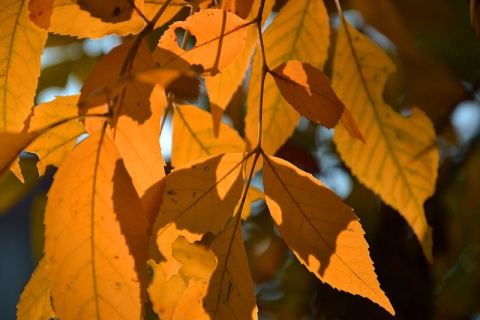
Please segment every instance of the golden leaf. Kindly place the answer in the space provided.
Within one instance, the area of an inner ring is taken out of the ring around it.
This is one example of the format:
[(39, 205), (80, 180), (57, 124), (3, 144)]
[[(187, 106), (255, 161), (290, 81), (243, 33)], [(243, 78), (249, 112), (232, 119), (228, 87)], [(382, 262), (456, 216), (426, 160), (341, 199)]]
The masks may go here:
[[(252, 203), (253, 203), (260, 200), (265, 200), (265, 196), (263, 192), (257, 188), (251, 185), (250, 184), (248, 191), (247, 190), (247, 195), (241, 215), (242, 215), (242, 219), (246, 219), (250, 216)], [(234, 211), (235, 212), (237, 212), (241, 204), (241, 198)]]
[(41, 56), (48, 32), (36, 26), (29, 18), (28, 1), (14, 0), (3, 0), (0, 4), (0, 132), (18, 132), (24, 129), (24, 123), (32, 108), (38, 79), (40, 72)]
[(220, 3), (220, 8), (228, 12), (234, 13), (235, 14), (244, 19), (248, 19), (246, 18), (253, 13), (254, 15), (256, 12), (256, 10), (252, 10), (252, 8), (254, 0), (225, 0)]
[[(1, 147), (0, 158), (0, 178), (2, 178), (6, 173), (15, 161), (22, 150), (41, 134), (41, 132), (26, 133), (22, 132), (17, 134), (17, 133), (0, 133), (0, 143)], [(15, 173), (18, 178), (23, 180), (21, 176), (18, 175), (19, 171), (18, 167)]]
[[(171, 20), (187, 3), (183, 0), (172, 0), (167, 7), (156, 24), (155, 28), (162, 26)], [(143, 13), (149, 20), (153, 19), (163, 4), (164, 4), (165, 0), (145, 0)]]
[(284, 239), (300, 261), (305, 266), (320, 279), (335, 288), (365, 297), (381, 306), (393, 315), (394, 311), (388, 299), (380, 288), (368, 250), (368, 245), (364, 238), (364, 232), (357, 218), (350, 207), (344, 204), (337, 195), (312, 176), (302, 171), (286, 161), (275, 157), (265, 158), (263, 177), (266, 201), (276, 226)]
[[(264, 42), (268, 66), (274, 67), (289, 60), (297, 60), (308, 63), (322, 70), (328, 55), (330, 29), (328, 15), (323, 1), (299, 0), (287, 2), (264, 33)], [(283, 99), (271, 76), (267, 74), (265, 81), (265, 85), (263, 101), (263, 121), (262, 146), (267, 154), (274, 154), (292, 134), (300, 117), (296, 111)], [(258, 111), (260, 103), (260, 86), (262, 63), (258, 49), (254, 58), (247, 96), (247, 113), (245, 123), (245, 138), (250, 148), (255, 147), (258, 135)]]
[[(162, 67), (177, 68), (181, 70), (187, 70), (193, 64), (202, 65), (204, 69), (203, 76), (212, 76), (220, 72), (232, 63), (241, 51), (246, 40), (247, 28), (247, 22), (235, 15), (219, 9), (208, 9), (196, 13), (185, 20), (173, 23), (160, 39), (158, 46), (153, 53), (156, 60)], [(194, 47), (188, 50), (184, 50), (178, 45), (176, 33), (174, 32), (178, 29), (188, 30), (192, 36), (196, 38), (196, 43)]]
[(432, 262), (432, 232), (427, 222), (423, 207), (424, 201), (434, 193), (439, 157), (433, 125), (426, 115), (420, 110), (414, 107), (410, 116), (404, 117), (398, 114), (383, 101), (382, 91), (388, 76), (394, 71), (394, 67), (387, 55), (368, 39), (344, 21), (339, 32), (333, 68), (332, 86), (339, 97), (350, 110), (357, 121), (360, 129), (365, 135), (366, 144), (351, 139), (340, 125), (335, 131), (334, 141), (342, 159), (360, 181), (382, 197), (384, 202), (398, 210), (410, 225), (422, 246), (423, 252), (428, 260)]
[(50, 17), (52, 13), (53, 9), (53, 0), (29, 0), (28, 6), (29, 10), (29, 17), (31, 21), (41, 28), (48, 30), (50, 23)]
[[(101, 1), (93, 0), (76, 0), (81, 9), (87, 11), (94, 17), (100, 18), (103, 21), (112, 23), (116, 23), (130, 20), (135, 11), (132, 4), (129, 0), (105, 0)], [(136, 0), (132, 3), (134, 3), (135, 7), (142, 11), (143, 5), (143, 0)]]
[(245, 149), (245, 143), (236, 130), (221, 122), (219, 131), (220, 135), (216, 139), (211, 124), (211, 115), (207, 112), (195, 106), (188, 105), (179, 106), (175, 109), (173, 120), (172, 147), (171, 158), (173, 167), (177, 167), (187, 163), (194, 159), (198, 159), (209, 155), (213, 155), (230, 152), (243, 152)]
[(97, 132), (87, 138), (78, 145), (58, 170), (48, 194), (45, 216), (45, 256), (47, 268), (52, 285), (52, 296), (56, 314), (61, 319), (99, 319), (103, 318), (130, 319), (140, 319), (142, 311), (142, 293), (146, 286), (146, 272), (145, 265), (147, 254), (146, 221), (140, 201), (115, 145), (107, 135)]
[[(39, 158), (37, 166), (40, 177), (44, 174), (47, 166), (52, 165), (58, 168), (65, 158), (73, 149), (79, 136), (85, 132), (84, 126), (81, 122), (75, 121), (69, 121), (47, 131), (41, 135), (26, 148), (25, 151), (36, 154)], [(30, 121), (30, 126), (29, 130), (36, 131), (54, 124), (68, 118), (75, 117), (78, 113), (77, 103), (78, 99), (78, 95), (73, 96), (58, 97), (54, 100), (40, 105), (34, 108), (34, 113)]]
[[(162, 206), (154, 227), (158, 247), (166, 262), (162, 262), (162, 266), (170, 263), (172, 255), (172, 244), (178, 236), (184, 236), (189, 243), (201, 240), (202, 236), (208, 232), (215, 234), (222, 230), (229, 217), (233, 216), (233, 211), (237, 203), (243, 188), (242, 167), (245, 155), (241, 153), (230, 153), (222, 155), (210, 156), (179, 167), (166, 177)], [(164, 267), (167, 280), (176, 270), (168, 270)]]
[(351, 136), (365, 142), (363, 136), (359, 130), (354, 119), (351, 115), (345, 116), (343, 115), (351, 113), (338, 98), (330, 85), (328, 78), (323, 72), (307, 63), (303, 63), (299, 61), (289, 61), (280, 65), (271, 71), (271, 73), (282, 95), (289, 104), (295, 108), (301, 115), (314, 122), (328, 128), (332, 128), (336, 126), (339, 119), (346, 118), (352, 121), (344, 121), (344, 125)]
[(53, 309), (52, 309), (50, 296), (51, 286), (46, 267), (45, 259), (42, 259), (35, 269), (29, 281), (21, 295), (17, 307), (17, 320), (44, 319), (51, 319), (56, 317)]

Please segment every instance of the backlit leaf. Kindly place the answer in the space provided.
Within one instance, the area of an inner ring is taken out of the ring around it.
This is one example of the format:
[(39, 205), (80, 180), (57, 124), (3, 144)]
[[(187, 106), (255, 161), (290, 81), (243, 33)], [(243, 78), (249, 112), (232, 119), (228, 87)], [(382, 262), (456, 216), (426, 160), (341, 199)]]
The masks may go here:
[[(36, 154), (39, 158), (37, 166), (40, 177), (44, 174), (47, 166), (52, 165), (58, 168), (65, 158), (71, 151), (75, 145), (78, 137), (85, 132), (84, 125), (80, 122), (72, 120), (49, 130), (40, 136), (24, 150)], [(77, 103), (78, 99), (78, 95), (73, 96), (58, 97), (54, 100), (35, 107), (33, 116), (31, 117), (29, 130), (39, 130), (67, 118), (75, 117), (78, 113)]]
[(122, 36), (139, 33), (145, 24), (140, 16), (135, 16), (131, 19), (127, 21), (116, 23), (107, 23), (98, 18), (91, 16), (89, 12), (82, 10), (78, 4), (71, 0), (54, 0), (53, 12), (50, 21), (50, 26), (49, 31), (58, 34), (75, 36), (79, 38), (101, 38), (108, 35), (115, 35)]
[(244, 19), (248, 19), (247, 18), (251, 13), (256, 14), (256, 10), (252, 10), (253, 2), (255, 1), (251, 0), (223, 0), (221, 3), (220, 8), (228, 12), (234, 13), (235, 14)]
[(243, 152), (246, 148), (243, 140), (239, 135), (237, 131), (222, 122), (219, 129), (220, 135), (216, 139), (211, 124), (211, 115), (207, 112), (195, 106), (187, 105), (183, 106), (177, 106), (174, 112), (173, 122), (172, 155), (171, 153), (172, 166), (175, 167), (185, 164), (194, 159), (198, 159), (209, 155), (213, 155), (230, 152)]
[[(297, 0), (288, 2), (280, 11), (264, 34), (264, 41), (268, 66), (273, 68), (288, 60), (297, 60), (308, 63), (321, 70), (328, 56), (329, 38), (330, 32), (328, 15), (323, 1)], [(292, 134), (300, 117), (296, 111), (284, 100), (271, 76), (267, 75), (265, 81), (265, 87), (263, 101), (263, 123), (262, 146), (267, 154), (274, 154)], [(245, 138), (251, 149), (255, 146), (258, 135), (258, 110), (260, 103), (260, 85), (262, 64), (258, 49), (254, 58), (247, 96), (247, 113), (245, 123)]]
[[(323, 72), (309, 64), (298, 61), (289, 61), (280, 65), (271, 71), (273, 77), (282, 95), (288, 103), (292, 106), (303, 116), (312, 121), (328, 128), (332, 128), (336, 126), (339, 119), (343, 119), (345, 114), (350, 112), (338, 98), (332, 89), (328, 78)], [(344, 125), (352, 137), (356, 137), (364, 142), (364, 139), (351, 115), (345, 117), (353, 121), (344, 121)]]
[[(93, 0), (76, 0), (82, 10), (86, 10), (94, 17), (100, 18), (103, 21), (107, 22), (116, 23), (129, 20), (132, 18), (132, 15), (135, 11), (130, 1), (128, 0), (105, 0), (101, 1)], [(143, 7), (143, 0), (136, 0), (131, 2), (133, 2), (137, 8), (141, 10)]]
[(17, 320), (44, 319), (50, 319), (55, 318), (55, 314), (52, 308), (50, 298), (51, 286), (46, 267), (45, 259), (42, 259), (35, 269), (19, 300), (17, 307)]
[(45, 215), (45, 256), (47, 268), (52, 285), (52, 296), (56, 314), (61, 319), (77, 319), (79, 315), (85, 319), (115, 318), (120, 319), (137, 319), (141, 317), (143, 303), (141, 290), (146, 288), (146, 223), (141, 203), (125, 168), (115, 145), (108, 136), (97, 132), (87, 138), (78, 145), (58, 170), (49, 192)]
[[(128, 81), (123, 89), (118, 90), (119, 94), (116, 100), (113, 118), (110, 122), (110, 135), (118, 148), (140, 197), (142, 197), (149, 188), (165, 176), (164, 167), (164, 161), (161, 153), (159, 141), (160, 129), (160, 120), (163, 109), (166, 104), (166, 99), (163, 88), (135, 81)], [(122, 67), (133, 43), (129, 42), (116, 47), (100, 60), (83, 85), (81, 97), (88, 96), (96, 90), (116, 81), (121, 73)], [(138, 70), (155, 69), (155, 64), (146, 44), (142, 42), (136, 53), (132, 71)], [(98, 130), (101, 124), (95, 123), (89, 126), (94, 120), (86, 119), (87, 129), (91, 131)]]
[[(251, 212), (251, 207), (252, 203), (253, 203), (260, 200), (265, 200), (265, 196), (263, 192), (257, 188), (251, 185), (250, 184), (247, 194), (242, 212), (242, 219), (247, 219)], [(241, 199), (234, 210), (236, 213), (240, 206), (241, 202)]]
[[(183, 0), (172, 0), (167, 7), (154, 27), (159, 27), (163, 25), (173, 18), (187, 3)], [(159, 10), (165, 1), (166, 0), (145, 0), (143, 14), (150, 20), (152, 20)]]
[(35, 23), (39, 27), (47, 30), (50, 24), (50, 17), (52, 13), (53, 9), (53, 0), (29, 0), (28, 7), (30, 12), (29, 17), (31, 21)]
[(349, 207), (342, 202), (341, 198), (312, 176), (302, 171), (286, 161), (275, 157), (269, 157), (265, 159), (263, 177), (266, 201), (276, 226), (288, 245), (303, 264), (320, 279), (335, 288), (365, 297), (380, 305), (393, 315), (394, 311), (388, 299), (380, 288), (368, 250), (368, 245), (364, 238), (364, 232), (356, 216)]
[(34, 96), (40, 71), (41, 57), (47, 36), (47, 31), (40, 28), (33, 23), (29, 17), (28, 1), (16, 0), (1, 0), (0, 5), (0, 132), (20, 132), (24, 127), (24, 122), (29, 114), (34, 102)]
[[(162, 206), (155, 225), (156, 235), (156, 242), (160, 252), (169, 264), (172, 256), (172, 244), (178, 236), (184, 236), (189, 243), (200, 240), (205, 233), (209, 232), (216, 234), (223, 228), (227, 219), (233, 215), (233, 211), (237, 203), (243, 188), (242, 169), (242, 164), (244, 160), (244, 153), (231, 153), (227, 154), (212, 156), (191, 162), (174, 170), (166, 178), (166, 183), (164, 191)], [(173, 274), (164, 268), (167, 278)]]
[(257, 319), (257, 309), (253, 282), (250, 276), (244, 276), (250, 274), (241, 232), (240, 222), (236, 219), (228, 225), (211, 245), (212, 250), (215, 252), (217, 259), (217, 265), (209, 281), (191, 281), (182, 298), (176, 310), (174, 319)]
[(342, 159), (360, 181), (380, 196), (384, 202), (398, 210), (410, 225), (422, 246), (423, 251), (428, 260), (432, 262), (432, 232), (426, 220), (423, 205), (424, 201), (434, 193), (439, 157), (433, 124), (421, 110), (413, 108), (411, 116), (406, 117), (399, 115), (383, 101), (383, 89), (388, 76), (394, 71), (394, 67), (388, 56), (368, 39), (343, 20), (338, 38), (333, 69), (332, 87), (340, 98), (350, 110), (357, 121), (360, 129), (365, 135), (366, 145), (350, 138), (342, 127), (335, 129), (334, 140)]
[[(17, 158), (21, 151), (29, 144), (38, 137), (41, 132), (26, 133), (22, 132), (17, 134), (15, 133), (0, 133), (0, 143), (1, 147), (0, 158), (0, 178), (2, 178), (6, 173)], [(19, 169), (16, 174), (19, 179), (18, 173)]]
[[(185, 20), (173, 23), (160, 39), (158, 46), (154, 51), (154, 55), (157, 62), (163, 67), (177, 68), (181, 70), (188, 70), (190, 66), (195, 64), (203, 66), (204, 69), (203, 76), (212, 76), (220, 72), (233, 62), (241, 51), (246, 40), (247, 32), (247, 22), (235, 15), (219, 9), (208, 9), (196, 13)], [(175, 30), (189, 30), (192, 37), (195, 37), (196, 41), (195, 46), (188, 50), (184, 50), (179, 46), (177, 36)]]

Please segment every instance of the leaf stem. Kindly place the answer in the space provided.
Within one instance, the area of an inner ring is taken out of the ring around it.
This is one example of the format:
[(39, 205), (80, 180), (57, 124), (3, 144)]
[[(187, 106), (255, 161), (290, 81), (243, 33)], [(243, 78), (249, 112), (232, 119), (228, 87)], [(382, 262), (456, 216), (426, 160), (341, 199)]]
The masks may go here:
[[(263, 123), (263, 103), (265, 80), (266, 74), (270, 71), (267, 64), (265, 51), (262, 32), (262, 20), (263, 12), (265, 4), (265, 0), (261, 0), (257, 16), (255, 19), (256, 22), (260, 49), (262, 61), (262, 69), (260, 87), (259, 109), (258, 120), (258, 137), (257, 144), (255, 149), (261, 150), (262, 137)], [(254, 162), (256, 163), (256, 158)]]

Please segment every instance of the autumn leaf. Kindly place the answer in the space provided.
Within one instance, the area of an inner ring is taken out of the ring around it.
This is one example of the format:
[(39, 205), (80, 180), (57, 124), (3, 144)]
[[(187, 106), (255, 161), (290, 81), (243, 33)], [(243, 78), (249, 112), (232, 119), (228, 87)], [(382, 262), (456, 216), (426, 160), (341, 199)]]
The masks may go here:
[(126, 36), (126, 35), (139, 33), (145, 25), (145, 23), (140, 16), (135, 16), (131, 19), (127, 21), (116, 23), (111, 23), (105, 22), (98, 18), (91, 16), (89, 12), (81, 9), (79, 5), (71, 0), (54, 0), (53, 11), (50, 21), (49, 31), (57, 34), (75, 36), (79, 38), (87, 38), (95, 39), (110, 35)]
[(413, 108), (411, 116), (405, 117), (398, 114), (383, 101), (383, 88), (388, 77), (394, 70), (394, 66), (386, 54), (363, 35), (358, 32), (344, 19), (339, 32), (333, 69), (332, 87), (340, 98), (350, 110), (357, 121), (360, 129), (365, 135), (366, 144), (351, 139), (341, 127), (335, 130), (334, 141), (342, 159), (360, 181), (380, 196), (384, 202), (398, 210), (412, 228), (421, 245), (427, 259), (432, 262), (432, 232), (426, 220), (423, 205), (426, 199), (434, 193), (439, 157), (433, 125), (428, 118), (420, 109)]
[(252, 8), (254, 0), (226, 0), (221, 2), (220, 7), (222, 9), (228, 12), (230, 12), (235, 14), (244, 19), (248, 19), (247, 18), (251, 12), (252, 14)]
[(336, 194), (310, 175), (302, 171), (286, 161), (275, 157), (265, 158), (263, 177), (266, 201), (276, 226), (288, 245), (303, 264), (320, 279), (335, 288), (365, 297), (380, 305), (393, 315), (394, 311), (388, 299), (380, 288), (368, 250), (368, 245), (364, 238), (364, 232), (351, 208), (344, 204)]
[[(25, 151), (36, 154), (39, 158), (37, 165), (39, 175), (41, 176), (45, 173), (47, 166), (52, 165), (58, 168), (63, 161), (73, 149), (79, 136), (85, 132), (84, 125), (80, 122), (72, 120), (57, 126), (47, 131), (25, 148)], [(29, 131), (34, 131), (51, 126), (63, 120), (77, 116), (78, 112), (77, 103), (78, 99), (78, 95), (73, 96), (59, 97), (52, 101), (44, 103), (34, 108), (34, 113), (31, 118)]]
[(128, 0), (104, 0), (100, 2), (96, 0), (76, 0), (81, 9), (87, 11), (94, 17), (100, 18), (103, 21), (112, 23), (116, 23), (129, 20), (132, 18), (132, 15), (135, 11), (132, 5), (132, 3), (141, 10), (143, 7), (143, 0), (136, 0), (131, 2)]
[(47, 265), (48, 275), (51, 280), (53, 301), (57, 318), (66, 319), (77, 318), (94, 319), (114, 317), (118, 319), (139, 319), (142, 312), (142, 290), (146, 289), (146, 272), (145, 268), (147, 244), (145, 219), (140, 201), (115, 145), (107, 135), (97, 132), (87, 138), (78, 145), (58, 170), (49, 192), (45, 215), (45, 257)]
[[(214, 75), (220, 72), (233, 62), (241, 51), (246, 40), (247, 28), (247, 22), (235, 15), (219, 9), (207, 9), (196, 13), (185, 20), (173, 23), (160, 39), (158, 46), (154, 52), (154, 56), (157, 62), (163, 67), (177, 68), (181, 70), (188, 70), (190, 66), (195, 64), (203, 66), (204, 71), (202, 75), (205, 77)], [(192, 37), (195, 37), (196, 43), (194, 47), (188, 50), (184, 50), (178, 44), (175, 30), (189, 30)]]
[[(155, 28), (163, 26), (165, 24), (175, 17), (175, 16), (186, 4), (184, 0), (172, 0), (165, 9), (161, 16), (155, 25)], [(144, 7), (143, 14), (151, 21), (155, 16), (165, 2), (165, 0), (144, 0)]]
[[(19, 133), (0, 133), (0, 144), (2, 148), (0, 154), (0, 179), (6, 174), (21, 152), (24, 149), (35, 139), (42, 133), (38, 132), (27, 133), (23, 132)], [(14, 173), (21, 179), (23, 179), (19, 175), (19, 168), (17, 168)]]
[(51, 290), (51, 286), (46, 267), (45, 259), (42, 259), (35, 269), (27, 285), (22, 293), (17, 306), (17, 320), (44, 319), (50, 319), (55, 318), (55, 314), (51, 304), (50, 294)]
[(28, 6), (29, 10), (29, 17), (31, 21), (41, 28), (48, 30), (50, 23), (50, 17), (52, 13), (53, 9), (53, 0), (29, 0)]
[[(165, 176), (164, 167), (164, 161), (161, 153), (159, 141), (160, 129), (160, 120), (163, 108), (166, 104), (166, 99), (163, 88), (135, 81), (129, 81), (119, 92), (116, 102), (113, 117), (110, 122), (110, 127), (108, 131), (118, 148), (139, 195), (143, 197), (147, 190)], [(133, 43), (129, 42), (116, 47), (99, 61), (94, 69), (90, 74), (81, 90), (81, 101), (83, 96), (87, 97), (98, 89), (106, 86), (111, 83), (115, 83), (121, 73), (122, 67)], [(134, 58), (132, 70), (151, 70), (155, 68), (155, 64), (146, 44), (142, 41)], [(100, 128), (101, 124), (94, 122), (90, 119), (86, 119), (87, 130), (94, 132)], [(95, 107), (91, 111), (87, 109), (87, 114), (91, 112), (97, 112)]]
[[(174, 170), (166, 178), (163, 201), (154, 229), (156, 233), (156, 240), (159, 250), (166, 262), (163, 264), (169, 264), (172, 258), (172, 244), (178, 236), (184, 236), (189, 243), (201, 240), (204, 234), (208, 232), (215, 234), (222, 230), (229, 217), (233, 216), (233, 211), (237, 203), (243, 188), (242, 164), (245, 155), (241, 153), (231, 153), (212, 156), (191, 162)], [(168, 279), (176, 270), (168, 271), (163, 268)]]
[[(298, 60), (310, 64), (319, 69), (323, 69), (324, 64), (328, 56), (329, 39), (330, 31), (328, 14), (322, 1), (299, 0), (288, 2), (279, 12), (263, 35), (266, 54), (266, 60), (269, 67), (275, 67), (289, 60)], [(265, 81), (265, 85), (263, 101), (263, 120), (262, 147), (267, 154), (274, 154), (292, 134), (300, 117), (296, 111), (284, 100), (271, 76), (267, 75)], [(258, 110), (260, 103), (260, 88), (262, 61), (258, 50), (254, 57), (247, 95), (247, 113), (245, 121), (245, 138), (250, 148), (255, 147), (258, 135)]]
[[(250, 216), (251, 210), (251, 205), (255, 202), (261, 200), (265, 200), (265, 196), (263, 192), (259, 189), (251, 185), (250, 185), (247, 192), (247, 196), (246, 196), (241, 215), (242, 215), (242, 219), (245, 220)], [(239, 209), (242, 202), (241, 198), (237, 206), (234, 211), (235, 213)], [(245, 187), (247, 186), (246, 184)]]
[(289, 61), (280, 65), (271, 71), (271, 73), (282, 95), (288, 103), (296, 109), (301, 115), (314, 122), (322, 125), (328, 128), (332, 128), (336, 126), (339, 119), (347, 118), (352, 120), (351, 122), (347, 121), (343, 121), (345, 127), (351, 136), (365, 142), (363, 136), (359, 130), (354, 119), (351, 115), (344, 116), (344, 114), (349, 114), (349, 111), (338, 98), (330, 86), (328, 78), (323, 72), (309, 64), (298, 61)]
[[(254, 25), (247, 27), (247, 36), (245, 44), (242, 50), (232, 64), (220, 73), (212, 77), (205, 78), (205, 83), (209, 98), (215, 136), (218, 136), (218, 131), (222, 118), (224, 112), (233, 95), (242, 83), (250, 63), (254, 48), (258, 41), (258, 32)], [(274, 0), (266, 0), (262, 16), (262, 22), (266, 22), (274, 3)], [(244, 19), (249, 20), (254, 19), (257, 13), (260, 4), (260, 0), (255, 0), (249, 15)]]
[(193, 159), (197, 159), (211, 155), (230, 152), (241, 152), (245, 150), (245, 143), (238, 133), (234, 129), (223, 123), (220, 124), (220, 134), (218, 138), (215, 137), (211, 123), (211, 115), (198, 107), (189, 105), (175, 107), (173, 122), (172, 145), (171, 159), (173, 167), (177, 167), (187, 163)]
[(243, 276), (250, 274), (241, 232), (240, 222), (239, 219), (235, 219), (224, 229), (211, 245), (211, 249), (215, 252), (217, 260), (217, 265), (213, 273), (208, 281), (196, 281), (192, 279), (176, 309), (175, 319), (184, 319), (188, 318), (201, 319), (257, 319), (257, 311), (253, 280), (249, 277)]
[(24, 123), (32, 108), (38, 79), (40, 72), (41, 57), (47, 36), (47, 31), (40, 28), (33, 23), (29, 17), (28, 1), (12, 0), (5, 0), (0, 3), (0, 126), (0, 132), (19, 132), (26, 127)]

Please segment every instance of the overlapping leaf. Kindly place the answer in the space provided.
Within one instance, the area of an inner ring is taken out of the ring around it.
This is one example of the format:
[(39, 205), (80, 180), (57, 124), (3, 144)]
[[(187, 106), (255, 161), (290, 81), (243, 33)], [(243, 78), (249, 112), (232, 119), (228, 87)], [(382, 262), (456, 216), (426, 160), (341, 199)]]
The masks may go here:
[[(159, 27), (163, 25), (172, 19), (186, 4), (184, 0), (172, 0), (166, 8), (157, 22), (155, 27)], [(144, 5), (144, 9), (143, 14), (150, 20), (152, 20), (158, 12), (161, 7), (165, 2), (165, 0), (145, 0)]]
[(33, 105), (35, 92), (40, 71), (40, 59), (47, 36), (47, 31), (40, 28), (33, 23), (29, 17), (28, 1), (16, 0), (5, 0), (0, 3), (0, 132), (20, 132), (24, 127), (24, 123)]
[[(207, 9), (194, 14), (183, 21), (173, 23), (160, 39), (158, 46), (154, 52), (155, 60), (163, 67), (177, 68), (181, 70), (188, 70), (192, 64), (201, 65), (204, 69), (203, 76), (212, 76), (220, 72), (233, 62), (235, 58), (239, 55), (245, 43), (247, 34), (247, 22), (234, 14), (218, 9)], [(189, 50), (185, 50), (179, 46), (177, 36), (175, 32), (177, 29), (182, 30), (188, 30), (196, 40), (195, 46)]]
[(405, 117), (398, 114), (383, 101), (382, 92), (388, 76), (394, 71), (394, 67), (387, 55), (367, 38), (349, 25), (344, 19), (338, 37), (333, 70), (332, 86), (340, 98), (350, 110), (357, 121), (360, 129), (365, 136), (366, 144), (351, 139), (342, 127), (335, 130), (334, 140), (342, 159), (362, 183), (381, 196), (384, 202), (398, 210), (410, 225), (421, 244), (424, 253), (428, 260), (432, 261), (432, 232), (426, 220), (423, 205), (424, 201), (434, 193), (439, 157), (432, 123), (420, 109), (413, 108), (411, 116)]
[(146, 223), (141, 203), (115, 146), (107, 135), (97, 132), (87, 138), (77, 146), (56, 173), (54, 181), (49, 192), (45, 215), (45, 255), (56, 316), (62, 319), (77, 319), (79, 315), (86, 319), (116, 318), (121, 319), (140, 319), (142, 311), (142, 292), (146, 287)]
[(349, 111), (338, 98), (332, 89), (328, 78), (323, 72), (309, 64), (298, 61), (289, 61), (280, 65), (271, 71), (271, 73), (282, 95), (288, 103), (298, 111), (303, 116), (310, 120), (329, 128), (335, 127), (340, 119), (351, 136), (365, 142), (363, 136), (359, 130), (355, 121)]
[[(42, 133), (40, 132), (36, 132), (28, 133), (22, 132), (17, 134), (11, 133), (0, 133), (0, 143), (1, 147), (0, 158), (0, 180), (4, 175), (14, 163), (20, 153), (24, 149), (35, 139)], [(19, 179), (19, 169), (17, 166), (16, 174)]]
[(133, 5), (140, 10), (144, 9), (143, 8), (143, 0), (137, 0), (133, 1), (125, 0), (105, 0), (101, 1), (93, 0), (78, 0), (76, 1), (82, 10), (86, 10), (94, 17), (99, 18), (103, 21), (112, 23), (116, 23), (130, 20), (135, 12)]
[[(162, 267), (171, 263), (172, 251), (172, 244), (178, 236), (183, 236), (191, 243), (200, 240), (205, 233), (209, 232), (216, 234), (224, 227), (225, 223), (234, 213), (233, 211), (237, 203), (243, 188), (242, 164), (244, 160), (244, 154), (238, 153), (230, 153), (228, 154), (212, 156), (198, 160), (182, 166), (174, 170), (166, 178), (162, 206), (155, 225), (156, 235), (156, 243), (166, 262), (162, 262)], [(163, 267), (168, 279), (176, 270), (168, 270)]]
[(22, 293), (17, 306), (17, 320), (43, 319), (48, 319), (55, 318), (55, 314), (51, 304), (51, 284), (47, 272), (45, 260), (42, 259), (34, 271), (27, 285)]
[(177, 167), (187, 163), (193, 159), (197, 159), (211, 155), (230, 152), (241, 152), (245, 150), (245, 144), (243, 140), (234, 129), (223, 123), (220, 124), (219, 136), (215, 137), (211, 124), (211, 115), (207, 112), (195, 106), (187, 105), (182, 106), (177, 106), (174, 113), (173, 122), (172, 155), (171, 153), (172, 166)]
[(263, 177), (266, 201), (276, 226), (288, 245), (303, 264), (320, 279), (335, 288), (365, 297), (380, 305), (393, 315), (394, 311), (388, 299), (380, 288), (368, 250), (368, 245), (364, 238), (364, 232), (357, 218), (350, 207), (344, 204), (336, 194), (310, 175), (300, 170), (286, 161), (273, 157), (265, 158)]
[[(322, 69), (327, 57), (330, 31), (327, 11), (322, 1), (298, 0), (288, 2), (280, 11), (264, 34), (264, 41), (268, 66), (273, 68), (289, 60), (297, 60), (311, 64), (317, 68)], [(299, 115), (281, 96), (271, 76), (267, 75), (265, 82), (265, 87), (263, 101), (263, 123), (262, 146), (267, 154), (274, 154), (292, 134), (299, 119)], [(258, 136), (258, 110), (260, 103), (260, 86), (262, 63), (258, 49), (254, 58), (247, 96), (247, 113), (245, 123), (245, 132), (246, 140), (250, 147), (254, 147)]]
[(30, 10), (29, 16), (30, 20), (35, 23), (39, 27), (47, 30), (50, 24), (50, 17), (52, 13), (53, 9), (53, 0), (29, 0), (28, 4), (29, 12)]

